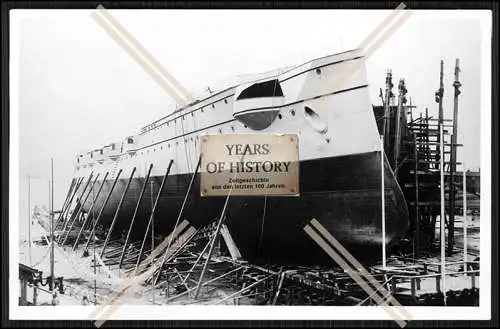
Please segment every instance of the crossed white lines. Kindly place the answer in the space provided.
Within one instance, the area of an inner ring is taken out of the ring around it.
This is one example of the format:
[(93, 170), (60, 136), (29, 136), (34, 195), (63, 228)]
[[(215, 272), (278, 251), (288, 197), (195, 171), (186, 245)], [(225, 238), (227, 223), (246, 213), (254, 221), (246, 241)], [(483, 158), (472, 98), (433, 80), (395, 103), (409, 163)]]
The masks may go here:
[[(331, 256), (333, 260), (343, 267), (360, 286), (381, 306), (388, 312), (402, 328), (407, 324), (396, 310), (404, 315), (406, 319), (410, 319), (409, 315), (393, 296), (384, 289), (361, 265), (317, 220), (313, 219), (310, 223), (304, 227), (305, 232), (326, 252)], [(115, 18), (100, 4), (96, 11), (91, 14), (92, 18), (174, 99), (182, 108), (193, 100), (192, 95), (170, 74), (160, 64)], [(360, 45), (357, 50), (358, 56), (362, 57), (362, 60), (349, 62), (343, 67), (341, 72), (324, 81), (320, 89), (327, 88), (331, 90), (338, 89), (353, 72), (360, 68), (364, 61), (368, 58), (408, 19), (411, 14), (402, 2), (385, 20), (378, 25), (375, 29)], [(120, 298), (132, 293), (135, 287), (152, 274), (161, 260), (157, 260), (148, 270), (123, 282), (118, 291), (108, 298), (108, 302), (90, 314), (89, 318), (99, 320), (94, 323), (99, 328), (116, 310), (120, 304)], [(141, 263), (141, 267), (153, 262), (151, 257)], [(151, 252), (160, 253), (163, 243)], [(371, 288), (367, 283), (371, 284), (375, 289)], [(388, 303), (395, 306), (389, 308)]]

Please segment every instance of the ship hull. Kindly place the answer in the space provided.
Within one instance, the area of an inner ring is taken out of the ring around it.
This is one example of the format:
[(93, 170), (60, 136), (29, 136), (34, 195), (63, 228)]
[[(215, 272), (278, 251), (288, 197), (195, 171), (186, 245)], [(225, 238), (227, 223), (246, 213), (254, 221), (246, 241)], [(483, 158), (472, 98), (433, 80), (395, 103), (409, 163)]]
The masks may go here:
[[(300, 166), (300, 197), (246, 197), (238, 196), (230, 197), (226, 213), (226, 223), (244, 259), (255, 262), (282, 262), (300, 264), (325, 263), (332, 262), (318, 245), (311, 239), (303, 229), (314, 217), (355, 256), (362, 257), (380, 253), (382, 241), (380, 151), (360, 154), (301, 161)], [(192, 174), (169, 176), (156, 208), (153, 219), (155, 233), (165, 236), (173, 229), (188, 189)], [(396, 240), (405, 233), (409, 225), (407, 206), (402, 192), (385, 159), (386, 239), (386, 244)], [(203, 227), (220, 217), (226, 197), (200, 197), (200, 176), (196, 175), (180, 219), (186, 219), (195, 227)], [(150, 178), (133, 224), (132, 240), (142, 239), (163, 177), (157, 176)], [(115, 223), (112, 234), (116, 236), (125, 235), (129, 228), (145, 178), (133, 178)], [(129, 179), (121, 177), (116, 185), (98, 223), (107, 231), (112, 221), (120, 199)], [(94, 206), (96, 218), (113, 184), (113, 180), (106, 180)], [(92, 208), (90, 197), (83, 207), (86, 213)], [(102, 181), (98, 181), (93, 188), (95, 197)]]

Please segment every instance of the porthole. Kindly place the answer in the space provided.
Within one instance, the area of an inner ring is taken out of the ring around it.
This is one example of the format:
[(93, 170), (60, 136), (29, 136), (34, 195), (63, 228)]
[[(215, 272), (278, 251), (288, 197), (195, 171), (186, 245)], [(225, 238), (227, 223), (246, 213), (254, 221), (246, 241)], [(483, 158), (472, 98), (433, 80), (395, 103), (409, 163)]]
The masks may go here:
[(185, 120), (184, 114), (182, 117), (182, 120)]
[(282, 119), (282, 115), (280, 114), (278, 114), (278, 118), (281, 120)]
[(202, 114), (204, 111), (202, 107), (201, 110)]
[(234, 131), (235, 130), (234, 126), (231, 126), (231, 130)]
[(178, 143), (180, 142), (176, 141), (176, 145), (180, 144)]
[(213, 104), (211, 104), (212, 108), (215, 108), (215, 105)]
[(328, 128), (327, 124), (326, 123), (314, 110), (307, 106), (305, 106), (304, 109), (305, 118), (313, 128), (317, 130), (318, 132), (323, 134), (327, 132)]
[(193, 137), (191, 137), (190, 140), (193, 141)]
[(317, 67), (316, 72), (318, 75), (321, 74), (321, 70), (322, 69), (318, 68)]
[(293, 117), (295, 114), (295, 110), (292, 109), (290, 112)]
[(195, 117), (194, 116), (194, 112), (191, 112), (191, 116)]
[(245, 123), (244, 127), (247, 128), (247, 125)]
[(224, 103), (227, 104), (228, 103), (227, 99), (224, 99)]

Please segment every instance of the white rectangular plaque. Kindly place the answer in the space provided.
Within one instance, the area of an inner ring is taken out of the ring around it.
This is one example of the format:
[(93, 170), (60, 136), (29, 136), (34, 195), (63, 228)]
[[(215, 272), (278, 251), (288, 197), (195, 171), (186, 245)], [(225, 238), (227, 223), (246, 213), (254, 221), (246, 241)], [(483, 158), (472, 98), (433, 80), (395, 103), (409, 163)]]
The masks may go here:
[(201, 150), (202, 156), (201, 169), (201, 196), (216, 196), (227, 195), (230, 191), (232, 195), (299, 195), (299, 165), (298, 134), (220, 134), (218, 135), (206, 135), (202, 137)]

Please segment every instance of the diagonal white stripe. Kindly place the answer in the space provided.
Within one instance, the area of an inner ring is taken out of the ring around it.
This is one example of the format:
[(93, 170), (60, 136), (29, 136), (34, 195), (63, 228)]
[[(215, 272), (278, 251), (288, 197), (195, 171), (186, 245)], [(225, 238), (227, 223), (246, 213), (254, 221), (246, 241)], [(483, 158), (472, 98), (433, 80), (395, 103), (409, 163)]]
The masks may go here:
[(170, 74), (163, 67), (143, 46), (112, 17), (110, 13), (105, 10), (101, 5), (97, 11), (92, 13), (91, 16), (133, 59), (158, 83), (164, 88), (167, 92), (179, 105), (184, 106), (193, 99), (190, 93)]
[[(344, 256), (356, 269), (358, 269), (362, 276), (368, 279), (368, 281), (374, 285), (377, 290), (382, 292), (384, 295), (389, 293), (380, 284), (348, 251), (331, 235), (329, 231), (324, 228), (316, 219), (312, 219), (310, 223), (322, 234), (324, 238)], [(397, 306), (402, 307), (402, 305), (392, 296), (388, 299)], [(403, 307), (402, 311), (406, 317), (410, 317), (410, 316)]]
[(393, 319), (402, 328), (406, 326), (406, 322), (402, 319), (401, 315), (395, 312), (394, 311), (393, 307), (388, 307), (383, 299), (370, 287), (365, 285), (366, 282), (361, 277), (358, 273), (347, 264), (338, 253), (325, 242), (325, 240), (308, 225), (303, 228), (309, 236), (337, 263), (343, 268), (347, 271), (347, 272), (359, 286), (363, 288), (369, 295), (373, 295), (372, 298), (389, 313)]

